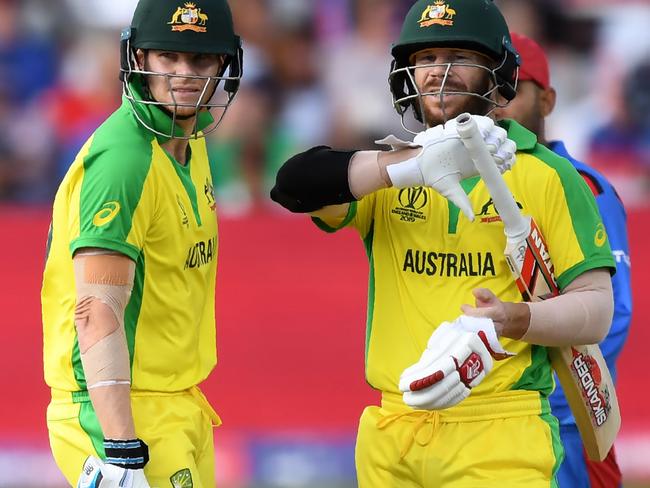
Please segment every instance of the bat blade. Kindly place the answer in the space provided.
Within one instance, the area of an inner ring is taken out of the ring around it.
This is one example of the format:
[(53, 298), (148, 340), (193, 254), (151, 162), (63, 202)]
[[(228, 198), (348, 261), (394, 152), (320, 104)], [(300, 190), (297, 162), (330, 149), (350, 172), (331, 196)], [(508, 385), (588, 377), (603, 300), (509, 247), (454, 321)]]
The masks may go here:
[(621, 420), (616, 391), (608, 368), (598, 345), (582, 345), (562, 348), (549, 348), (549, 355), (577, 424), (587, 455), (592, 461), (603, 461), (611, 449), (620, 428)]
[[(541, 231), (533, 219), (522, 215), (479, 132), (476, 123), (470, 114), (462, 114), (456, 118), (458, 132), (490, 194), (503, 223), (506, 236), (505, 258), (524, 301), (542, 300), (558, 295), (560, 291), (555, 278), (553, 266)], [(557, 373), (580, 433), (588, 456), (593, 460), (602, 461), (610, 451), (620, 427), (620, 413), (615, 389), (609, 370), (598, 345), (577, 345), (572, 347), (548, 348), (552, 365)]]

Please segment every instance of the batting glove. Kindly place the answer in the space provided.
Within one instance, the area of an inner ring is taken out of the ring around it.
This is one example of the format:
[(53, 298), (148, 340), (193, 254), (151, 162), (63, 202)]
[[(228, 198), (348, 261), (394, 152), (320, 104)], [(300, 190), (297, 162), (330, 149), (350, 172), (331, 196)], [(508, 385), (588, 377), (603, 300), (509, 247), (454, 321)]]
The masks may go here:
[(151, 488), (145, 477), (143, 469), (149, 459), (147, 446), (141, 439), (129, 440), (107, 440), (103, 443), (107, 458), (105, 462), (93, 456), (88, 457), (84, 463), (81, 475), (77, 484), (77, 488)]
[[(453, 118), (445, 124), (430, 128), (418, 134), (414, 139), (415, 144), (422, 146), (420, 153), (415, 157), (403, 162), (390, 165), (386, 168), (394, 188), (404, 188), (418, 186), (429, 186), (458, 206), (470, 220), (474, 221), (474, 213), (468, 197), (460, 185), (460, 180), (479, 175), (457, 132), (456, 122)], [(507, 137), (507, 132), (488, 117), (473, 115), (485, 142), (501, 173), (510, 169), (515, 161), (516, 144)]]
[(461, 316), (452, 323), (444, 322), (434, 332), (430, 338), (426, 349), (417, 363), (404, 370), (400, 378), (399, 388), (403, 393), (403, 399), (405, 403), (415, 409), (435, 410), (448, 408), (456, 405), (469, 396), (471, 389), (480, 384), (492, 368), (494, 359), (505, 359), (513, 354), (503, 349), (498, 341), (494, 326), (490, 319)]

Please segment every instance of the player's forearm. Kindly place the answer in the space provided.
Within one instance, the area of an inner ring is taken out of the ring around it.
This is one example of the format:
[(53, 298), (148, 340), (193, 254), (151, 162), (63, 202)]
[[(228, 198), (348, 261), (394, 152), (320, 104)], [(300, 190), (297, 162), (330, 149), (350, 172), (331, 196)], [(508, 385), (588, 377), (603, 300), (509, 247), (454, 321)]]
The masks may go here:
[(113, 385), (110, 386), (94, 388), (89, 391), (90, 397), (105, 439), (122, 440), (136, 439), (136, 435), (130, 400), (130, 385)]
[(85, 323), (78, 321), (77, 326), (80, 348), (82, 352), (81, 357), (90, 397), (105, 438), (118, 440), (122, 439), (126, 440), (135, 438), (135, 431), (130, 402), (130, 364), (127, 344), (123, 325), (117, 321), (112, 311), (107, 305), (95, 299), (90, 306), (93, 310)]
[(297, 155), (288, 160), (278, 172), (275, 185), (271, 192), (272, 199), (292, 212), (303, 213), (313, 213), (327, 206), (345, 205), (377, 190), (388, 187), (391, 183), (386, 170), (386, 166), (409, 159), (419, 152), (421, 148), (392, 151), (335, 151), (325, 146), (319, 146)]
[(352, 193), (357, 199), (381, 189), (393, 186), (387, 170), (387, 166), (405, 161), (416, 156), (421, 150), (420, 146), (419, 148), (403, 149), (392, 151), (362, 151), (355, 153), (350, 162), (349, 171), (349, 186)]
[(105, 438), (117, 440), (127, 440), (136, 438), (130, 403), (130, 361), (124, 326), (124, 312), (132, 290), (135, 267), (134, 263), (128, 257), (103, 250), (83, 249), (76, 254), (73, 261), (77, 294), (77, 302), (75, 310), (75, 323), (81, 359), (88, 391)]
[[(559, 347), (564, 346), (587, 344), (597, 344), (605, 337), (611, 325), (613, 313), (613, 298), (610, 275), (608, 271), (603, 269), (595, 269), (582, 274), (566, 287), (562, 295), (543, 301), (517, 305), (529, 307), (530, 313), (530, 323), (522, 336), (506, 335), (534, 344)], [(515, 333), (519, 333), (523, 330), (519, 328)]]

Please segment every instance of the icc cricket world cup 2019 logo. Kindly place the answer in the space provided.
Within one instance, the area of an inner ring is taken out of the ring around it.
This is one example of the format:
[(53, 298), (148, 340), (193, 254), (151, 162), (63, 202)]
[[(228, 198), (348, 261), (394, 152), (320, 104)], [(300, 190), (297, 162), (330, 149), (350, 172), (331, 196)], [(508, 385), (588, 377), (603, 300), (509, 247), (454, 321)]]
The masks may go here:
[(392, 209), (391, 213), (400, 217), (400, 221), (409, 222), (413, 223), (417, 220), (426, 220), (426, 214), (420, 210), (425, 208), (428, 202), (429, 198), (427, 191), (422, 187), (416, 187), (412, 188), (405, 188), (400, 191), (397, 198), (399, 205)]

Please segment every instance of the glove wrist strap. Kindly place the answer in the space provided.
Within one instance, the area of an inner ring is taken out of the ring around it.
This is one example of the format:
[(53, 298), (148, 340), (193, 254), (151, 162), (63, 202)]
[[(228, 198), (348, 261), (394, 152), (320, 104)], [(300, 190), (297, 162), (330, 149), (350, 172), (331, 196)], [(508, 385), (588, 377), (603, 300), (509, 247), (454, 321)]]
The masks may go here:
[(148, 447), (146, 443), (140, 439), (126, 440), (120, 440), (104, 439), (104, 448), (106, 457), (105, 462), (126, 469), (143, 469), (149, 460), (149, 456)]

